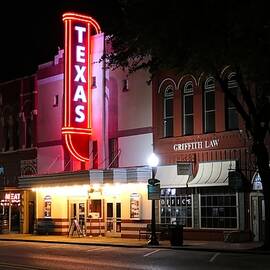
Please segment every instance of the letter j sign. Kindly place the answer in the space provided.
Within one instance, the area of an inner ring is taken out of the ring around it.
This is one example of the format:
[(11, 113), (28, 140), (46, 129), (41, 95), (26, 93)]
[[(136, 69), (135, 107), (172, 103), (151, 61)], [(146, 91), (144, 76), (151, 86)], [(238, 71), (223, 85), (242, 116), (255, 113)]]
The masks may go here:
[(100, 33), (101, 32), (99, 24), (92, 17), (71, 13), (62, 14), (65, 27), (65, 47), (64, 51), (65, 55), (64, 82), (64, 125), (62, 129), (66, 145), (71, 154), (77, 159), (83, 162), (89, 161), (89, 141), (91, 138), (92, 133), (91, 122), (91, 105), (92, 101), (91, 94), (91, 74), (92, 70), (91, 65), (91, 35)]

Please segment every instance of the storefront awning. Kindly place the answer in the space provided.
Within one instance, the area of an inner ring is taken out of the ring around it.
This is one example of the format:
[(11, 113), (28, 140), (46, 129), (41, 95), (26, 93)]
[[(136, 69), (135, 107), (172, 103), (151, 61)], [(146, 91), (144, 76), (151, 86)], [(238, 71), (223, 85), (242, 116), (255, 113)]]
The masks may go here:
[(148, 179), (151, 178), (151, 169), (148, 167), (134, 167), (130, 168), (115, 168), (104, 170), (90, 170), (89, 173), (90, 180), (90, 184), (110, 184), (119, 183), (123, 184), (128, 183), (133, 183), (142, 182), (147, 183)]
[(189, 182), (187, 186), (192, 187), (219, 186), (226, 186), (229, 184), (228, 177), (228, 173), (231, 171), (235, 171), (236, 167), (236, 162), (235, 160), (232, 160), (228, 161), (218, 161), (199, 163), (199, 167), (198, 172), (194, 179)]
[(78, 171), (76, 172), (68, 172), (58, 173), (43, 175), (27, 176), (19, 177), (18, 186), (20, 188), (30, 189), (31, 188), (52, 187), (59, 186), (80, 185), (84, 185), (89, 184), (89, 180), (88, 171)]
[(168, 165), (166, 166), (160, 166), (157, 168), (156, 179), (160, 180), (160, 183), (161, 187), (185, 187), (187, 186), (187, 182), (189, 179), (190, 175), (178, 175), (177, 172), (177, 165)]

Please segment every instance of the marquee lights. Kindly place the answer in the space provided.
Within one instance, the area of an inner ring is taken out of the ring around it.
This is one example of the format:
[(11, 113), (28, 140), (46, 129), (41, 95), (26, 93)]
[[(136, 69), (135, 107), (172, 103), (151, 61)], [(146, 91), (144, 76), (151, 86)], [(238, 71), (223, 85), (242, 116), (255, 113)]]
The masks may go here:
[(91, 138), (92, 133), (91, 122), (91, 76), (91, 43), (90, 39), (92, 34), (97, 34), (101, 32), (99, 24), (91, 17), (73, 13), (66, 13), (63, 15), (63, 19), (65, 26), (65, 67), (64, 71), (65, 75), (64, 84), (64, 97), (65, 106), (64, 104), (64, 125), (62, 129), (67, 148), (74, 157), (80, 161), (85, 162), (89, 160), (89, 141)]

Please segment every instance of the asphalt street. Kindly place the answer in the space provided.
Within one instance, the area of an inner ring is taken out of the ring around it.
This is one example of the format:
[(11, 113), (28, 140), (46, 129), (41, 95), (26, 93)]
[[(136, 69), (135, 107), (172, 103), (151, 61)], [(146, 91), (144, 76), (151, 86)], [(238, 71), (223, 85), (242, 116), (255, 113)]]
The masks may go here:
[(0, 241), (0, 269), (33, 269), (31, 270), (51, 269), (55, 270), (59, 269), (63, 269), (67, 270), (72, 269), (103, 269), (107, 270), (122, 269), (141, 269), (145, 270), (152, 269), (160, 269), (164, 270), (177, 269), (236, 269), (255, 269), (257, 268), (261, 270), (270, 269), (270, 256), (262, 254), (233, 253), (181, 250), (154, 248), (136, 248), (122, 247), (83, 245), (55, 244), (45, 243), (33, 243)]

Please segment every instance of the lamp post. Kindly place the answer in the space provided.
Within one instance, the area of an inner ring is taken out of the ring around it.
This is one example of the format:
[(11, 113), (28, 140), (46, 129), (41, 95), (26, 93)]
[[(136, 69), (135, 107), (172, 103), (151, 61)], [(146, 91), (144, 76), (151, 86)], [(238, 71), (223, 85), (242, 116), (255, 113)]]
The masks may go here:
[[(156, 225), (155, 206), (155, 199), (152, 199), (152, 210), (151, 229), (151, 233), (150, 238), (148, 242), (148, 245), (159, 245), (159, 244), (156, 233)], [(159, 161), (157, 156), (156, 156), (153, 152), (148, 159), (148, 164), (152, 169), (152, 178), (148, 180), (149, 185), (151, 186), (155, 186), (158, 181), (159, 183), (159, 181), (155, 179), (156, 172), (157, 166)]]

